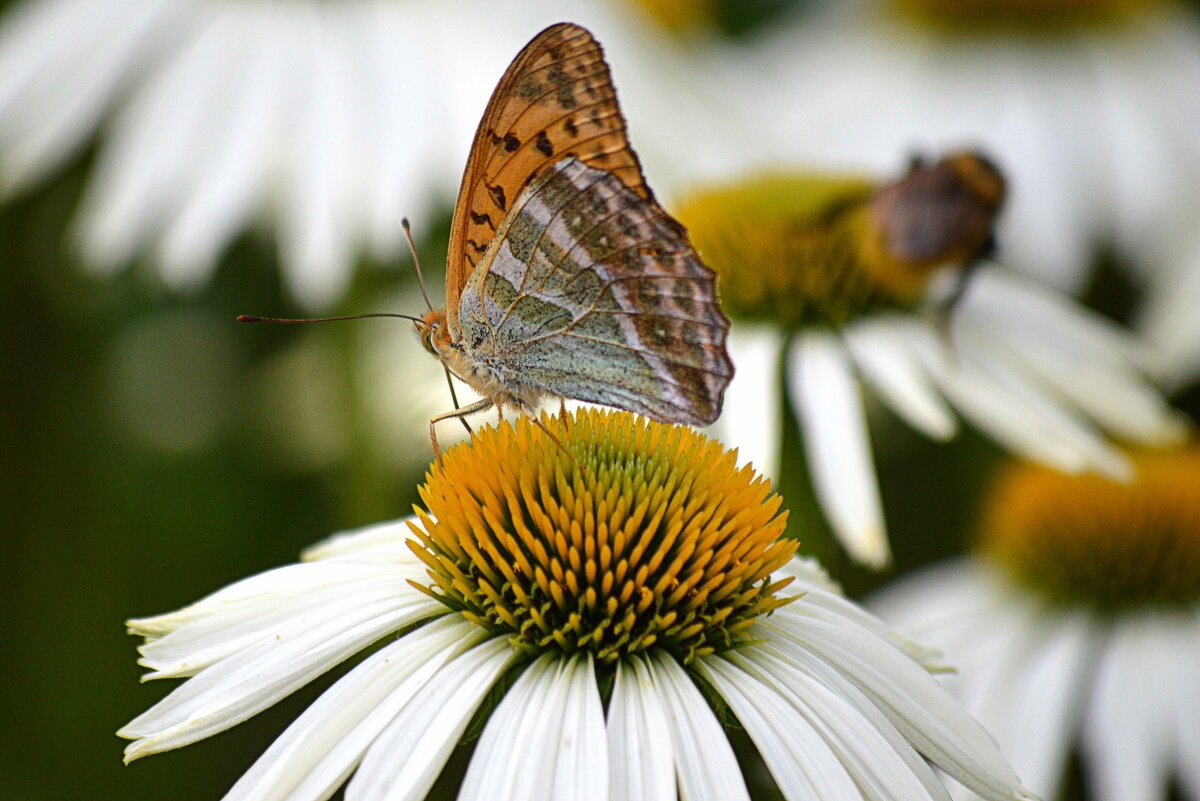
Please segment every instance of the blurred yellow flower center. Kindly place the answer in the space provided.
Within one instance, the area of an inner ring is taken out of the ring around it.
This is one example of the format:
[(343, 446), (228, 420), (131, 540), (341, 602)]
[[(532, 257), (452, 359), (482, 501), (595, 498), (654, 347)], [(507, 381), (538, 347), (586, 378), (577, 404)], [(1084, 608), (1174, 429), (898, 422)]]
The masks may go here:
[(922, 23), (957, 28), (980, 29), (1023, 29), (1033, 34), (1062, 26), (1099, 25), (1133, 19), (1138, 14), (1166, 4), (1164, 0), (1002, 0), (891, 0), (893, 5), (906, 14), (919, 19)]
[(938, 267), (964, 265), (987, 250), (995, 217), (1005, 197), (1004, 179), (991, 163), (974, 152), (952, 154), (934, 163), (916, 162), (899, 180), (881, 185), (866, 178), (797, 172), (768, 174), (699, 191), (684, 199), (675, 209), (706, 263), (716, 271), (722, 307), (734, 317), (778, 324), (786, 329), (818, 325), (840, 326), (879, 308), (912, 308), (922, 300), (929, 278)]
[(788, 601), (778, 593), (789, 581), (773, 581), (770, 575), (794, 554), (795, 542), (780, 539), (787, 518), (767, 481), (746, 468), (737, 470), (733, 453), (689, 428), (650, 422), (628, 413), (584, 410), (565, 417), (542, 417), (563, 448), (526, 419), (477, 432), (472, 441), (448, 449), (421, 489), (420, 526), (412, 525), (417, 540), (409, 544), (429, 568), (430, 585), (418, 587), (470, 620), (534, 653), (555, 647), (567, 653), (590, 651), (598, 661), (612, 661), (653, 647), (665, 649), (683, 662), (734, 647), (745, 639), (744, 629), (755, 619)]
[(1148, 452), (1136, 455), (1137, 478), (1129, 485), (1094, 476), (1070, 476), (1037, 466), (1019, 465), (1008, 468), (997, 481), (986, 506), (980, 545), (1018, 580), (1056, 601), (1084, 604), (1108, 612), (1146, 606), (1190, 605), (1200, 601), (1200, 446), (1166, 452)]
[(718, 10), (718, 0), (625, 0), (631, 5), (639, 8), (665, 28), (676, 34), (686, 33), (693, 29), (705, 27), (713, 22)]

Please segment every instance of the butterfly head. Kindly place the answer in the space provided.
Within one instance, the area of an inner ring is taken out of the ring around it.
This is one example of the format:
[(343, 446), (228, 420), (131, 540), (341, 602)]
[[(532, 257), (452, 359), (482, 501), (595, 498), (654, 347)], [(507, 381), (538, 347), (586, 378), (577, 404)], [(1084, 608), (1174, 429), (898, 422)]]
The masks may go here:
[(431, 309), (423, 315), (419, 321), (414, 321), (414, 326), (423, 346), (431, 354), (436, 356), (450, 346), (450, 337), (445, 310), (437, 310)]

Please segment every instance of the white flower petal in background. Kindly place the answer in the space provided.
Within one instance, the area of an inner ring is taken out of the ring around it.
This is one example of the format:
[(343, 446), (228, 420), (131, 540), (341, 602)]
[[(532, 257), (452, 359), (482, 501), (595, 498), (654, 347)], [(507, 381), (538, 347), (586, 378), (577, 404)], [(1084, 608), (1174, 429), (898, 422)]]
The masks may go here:
[[(1145, 379), (1146, 351), (1117, 327), (1060, 294), (994, 265), (978, 271), (956, 309), (946, 332), (921, 315), (891, 312), (868, 315), (847, 325), (839, 336), (817, 331), (793, 334), (787, 359), (789, 397), (804, 434), (810, 474), (818, 499), (838, 538), (851, 554), (868, 564), (883, 565), (889, 554), (859, 384), (875, 391), (882, 402), (923, 433), (940, 442), (957, 429), (950, 407), (1016, 454), (1072, 473), (1091, 471), (1126, 479), (1132, 475), (1125, 457), (1106, 438), (1106, 432), (1131, 443), (1159, 446), (1180, 442), (1190, 428), (1185, 419), (1166, 404)], [(743, 436), (753, 446), (779, 434), (773, 418), (765, 416), (761, 388), (778, 376), (774, 360), (762, 359), (740, 365), (726, 396), (720, 435), (727, 445), (740, 446)], [(784, 348), (785, 334), (775, 330), (775, 347)], [(757, 345), (767, 354), (772, 344), (764, 336)]]
[(724, 408), (737, 408), (738, 414), (724, 413), (707, 429), (708, 433), (727, 443), (737, 443), (739, 463), (752, 465), (756, 471), (773, 477), (778, 473), (780, 441), (778, 425), (782, 420), (780, 407), (779, 368), (781, 345), (778, 335), (770, 326), (733, 325), (729, 332), (726, 347), (739, 379), (730, 383), (724, 395)]
[(799, 334), (789, 353), (788, 380), (794, 410), (804, 433), (807, 462), (817, 496), (848, 551), (857, 559), (878, 568), (887, 564), (890, 555), (861, 394), (850, 363), (833, 333), (813, 331)]
[(1191, 782), (1200, 768), (1200, 741), (1194, 736), (1200, 705), (1195, 669), (1200, 655), (1200, 528), (1200, 457), (1194, 444), (1172, 450), (1133, 451), (1138, 478), (1127, 485), (1092, 476), (1067, 476), (1030, 465), (1012, 464), (999, 474), (982, 507), (975, 554), (925, 568), (882, 589), (871, 605), (906, 633), (942, 650), (959, 671), (946, 683), (992, 733), (1026, 785), (1048, 801), (1064, 796), (1072, 764), (1078, 763), (1086, 796), (1107, 800), (1161, 801), (1177, 786), (1182, 798), (1195, 798), (1200, 787)]
[[(0, 19), (0, 190), (13, 194), (51, 174), (100, 134), (97, 157), (77, 220), (76, 234), (86, 264), (109, 271), (148, 253), (169, 285), (186, 288), (206, 281), (231, 240), (256, 222), (265, 222), (277, 239), (287, 287), (307, 307), (325, 306), (345, 290), (355, 259), (363, 252), (382, 260), (397, 258), (403, 247), (400, 220), (408, 215), (420, 231), (458, 187), (468, 148), (487, 98), (515, 53), (540, 29), (568, 17), (591, 28), (607, 50), (633, 136), (653, 183), (671, 184), (719, 168), (737, 155), (721, 132), (733, 117), (716, 113), (698, 64), (631, 7), (595, 0), (564, 7), (548, 0), (520, 4), (499, 15), (483, 0), (289, 0), (22, 0)], [(686, 136), (689, 149), (670, 146)]]

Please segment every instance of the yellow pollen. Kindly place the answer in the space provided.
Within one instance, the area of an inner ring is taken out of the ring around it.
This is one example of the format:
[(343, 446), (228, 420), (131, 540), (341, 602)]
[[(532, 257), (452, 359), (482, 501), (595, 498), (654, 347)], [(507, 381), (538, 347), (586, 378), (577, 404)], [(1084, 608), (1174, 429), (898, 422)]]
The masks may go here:
[(1193, 445), (1179, 450), (1134, 453), (1137, 475), (1133, 483), (1123, 484), (1093, 475), (1071, 476), (1038, 466), (1024, 464), (1009, 466), (997, 479), (985, 507), (980, 540), (981, 550), (1007, 569), (1013, 577), (1055, 601), (1083, 604), (1107, 612), (1141, 607), (1190, 605), (1200, 601), (1200, 447)]
[(566, 448), (570, 456), (527, 419), (482, 429), (470, 440), (446, 451), (419, 491), (422, 503), (409, 545), (427, 567), (430, 583), (413, 585), (475, 622), (532, 653), (551, 647), (570, 653), (586, 649), (604, 663), (653, 647), (664, 648), (684, 662), (743, 643), (742, 631), (752, 620), (791, 600), (779, 592), (790, 580), (773, 581), (770, 575), (794, 555), (796, 542), (780, 539), (787, 519), (779, 497), (748, 467), (737, 470), (735, 454), (687, 427), (658, 424), (625, 412), (583, 410), (565, 417), (543, 416), (542, 420)]
[(894, 7), (923, 24), (959, 30), (1011, 30), (1037, 34), (1084, 26), (1102, 26), (1134, 19), (1139, 15), (1165, 5), (1167, 0), (1002, 0), (891, 0)]

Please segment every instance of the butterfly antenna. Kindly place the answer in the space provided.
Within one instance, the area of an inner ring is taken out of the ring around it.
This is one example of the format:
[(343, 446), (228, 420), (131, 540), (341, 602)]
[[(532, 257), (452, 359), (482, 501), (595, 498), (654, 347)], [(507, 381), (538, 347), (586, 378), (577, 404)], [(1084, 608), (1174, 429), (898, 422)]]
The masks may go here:
[(568, 458), (572, 463), (578, 466), (578, 462), (562, 441), (547, 427), (540, 417), (530, 415), (530, 420), (542, 430), (551, 440)]
[(295, 323), (309, 323), (339, 321), (369, 318), (386, 317), (407, 319), (425, 325), (425, 321), (420, 318), (400, 313), (365, 313), (361, 314), (316, 318), (277, 318), (248, 315), (238, 315), (236, 321), (243, 322)]
[(420, 266), (416, 248), (411, 234), (409, 222), (407, 218), (402, 218), (401, 225), (414, 262), (415, 270), (417, 274), (420, 291), (426, 304), (428, 309), (432, 311), (433, 307), (430, 301), (427, 293), (422, 271)]

